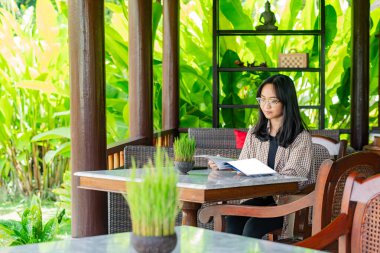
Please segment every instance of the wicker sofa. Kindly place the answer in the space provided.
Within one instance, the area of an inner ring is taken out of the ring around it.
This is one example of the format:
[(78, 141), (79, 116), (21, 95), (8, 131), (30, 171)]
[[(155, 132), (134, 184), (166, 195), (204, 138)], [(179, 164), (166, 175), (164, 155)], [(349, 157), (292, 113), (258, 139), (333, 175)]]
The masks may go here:
[[(236, 130), (232, 128), (189, 128), (188, 131), (189, 136), (195, 138), (198, 148), (221, 148), (236, 149), (236, 144), (234, 130)], [(339, 146), (337, 153), (331, 154), (330, 152), (330, 158), (333, 159), (339, 158), (343, 156), (347, 153), (351, 153), (355, 150), (349, 147), (347, 149), (347, 140), (340, 140), (340, 130), (310, 130), (311, 135), (317, 137), (326, 137), (326, 142), (332, 142)], [(243, 129), (236, 129), (242, 131), (248, 131), (248, 127)], [(324, 144), (320, 142), (315, 142), (322, 145)]]
[[(230, 128), (189, 128), (188, 131), (189, 136), (195, 138), (198, 148), (235, 148), (235, 137), (234, 130), (236, 129)], [(338, 141), (340, 140), (340, 134), (339, 130), (310, 130), (311, 135), (320, 135), (328, 137)], [(248, 127), (243, 129), (237, 129), (243, 131), (248, 131)]]

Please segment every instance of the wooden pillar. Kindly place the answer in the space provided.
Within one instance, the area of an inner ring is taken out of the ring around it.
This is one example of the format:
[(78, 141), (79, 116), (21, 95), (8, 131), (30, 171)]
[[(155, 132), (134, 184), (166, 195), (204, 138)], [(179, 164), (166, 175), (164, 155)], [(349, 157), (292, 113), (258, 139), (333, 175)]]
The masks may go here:
[(148, 144), (152, 144), (153, 136), (153, 88), (152, 49), (152, 0), (129, 0), (129, 58), (129, 96), (130, 118), (130, 137), (135, 137), (142, 136), (148, 138)]
[(105, 108), (105, 78), (104, 55), (104, 1), (84, 0), (69, 0), (69, 30), (71, 105), (71, 157), (72, 179), (72, 237), (76, 238), (103, 234), (107, 234), (107, 196), (105, 192), (78, 189), (79, 179), (72, 174), (79, 171), (106, 169), (106, 151)]
[(173, 129), (179, 129), (179, 0), (163, 0), (163, 32), (164, 36), (163, 43), (163, 80), (162, 103), (162, 127), (164, 130)]
[(370, 29), (369, 25), (370, 21), (370, 0), (352, 0), (352, 64), (351, 87), (351, 144), (354, 149), (362, 149), (363, 146), (368, 144), (369, 124), (369, 33)]

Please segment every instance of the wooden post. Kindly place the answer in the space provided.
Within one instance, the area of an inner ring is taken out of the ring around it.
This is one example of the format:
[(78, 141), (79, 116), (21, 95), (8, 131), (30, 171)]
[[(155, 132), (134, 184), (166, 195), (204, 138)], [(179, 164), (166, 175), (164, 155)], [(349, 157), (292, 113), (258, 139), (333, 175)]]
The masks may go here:
[(369, 41), (370, 5), (370, 0), (352, 0), (352, 64), (351, 87), (351, 96), (352, 100), (351, 107), (351, 146), (356, 149), (360, 150), (363, 146), (368, 144), (369, 126)]
[(79, 179), (72, 174), (79, 171), (106, 169), (106, 146), (105, 113), (105, 78), (104, 55), (104, 2), (91, 0), (69, 0), (69, 30), (71, 105), (71, 157), (72, 179), (72, 237), (76, 238), (103, 234), (107, 234), (107, 194), (103, 192), (78, 189)]
[(129, 0), (129, 58), (129, 94), (130, 120), (130, 137), (135, 137), (140, 136), (148, 138), (149, 145), (151, 145), (153, 141), (153, 93), (152, 44), (152, 0)]
[(178, 129), (179, 125), (179, 0), (163, 0), (163, 32), (164, 36), (163, 43), (163, 80), (162, 103), (162, 126), (163, 130), (174, 129)]
[(369, 22), (370, 18), (369, 13), (369, 0), (352, 0), (352, 63), (351, 78), (351, 146), (356, 149), (361, 150), (363, 146), (368, 144), (369, 124)]

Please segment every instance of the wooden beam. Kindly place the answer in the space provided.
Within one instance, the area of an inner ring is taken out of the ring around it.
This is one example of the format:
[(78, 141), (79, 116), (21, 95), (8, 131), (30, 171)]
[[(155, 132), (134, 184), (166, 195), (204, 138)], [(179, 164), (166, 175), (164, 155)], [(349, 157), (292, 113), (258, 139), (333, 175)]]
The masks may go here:
[(352, 0), (352, 64), (351, 87), (351, 146), (357, 150), (361, 150), (363, 146), (368, 144), (369, 124), (369, 48), (370, 14), (370, 0)]
[(106, 169), (106, 146), (105, 113), (105, 77), (104, 54), (104, 2), (89, 0), (69, 0), (69, 27), (70, 71), (71, 99), (71, 157), (72, 179), (72, 237), (76, 238), (103, 234), (107, 234), (107, 194), (103, 192), (91, 191), (78, 189), (79, 179), (72, 174), (79, 171)]
[(152, 57), (152, 0), (129, 0), (128, 12), (129, 18), (129, 90), (130, 124), (129, 129), (130, 133), (130, 137), (142, 136), (148, 138), (152, 144), (153, 140), (153, 80)]
[(179, 0), (163, 0), (163, 32), (164, 36), (163, 43), (163, 80), (162, 103), (162, 127), (164, 130), (171, 129), (179, 129)]

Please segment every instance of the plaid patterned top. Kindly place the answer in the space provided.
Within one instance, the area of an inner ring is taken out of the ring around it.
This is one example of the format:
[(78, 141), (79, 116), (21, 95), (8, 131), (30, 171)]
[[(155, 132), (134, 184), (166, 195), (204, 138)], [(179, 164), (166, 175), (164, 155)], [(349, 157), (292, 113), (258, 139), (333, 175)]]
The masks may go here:
[[(308, 131), (304, 130), (296, 138), (291, 145), (286, 148), (279, 146), (276, 154), (274, 170), (283, 175), (289, 175), (309, 178), (312, 164), (312, 145), (311, 136)], [(239, 158), (240, 159), (256, 158), (265, 164), (267, 163), (269, 148), (269, 141), (260, 141), (253, 132), (253, 127), (248, 132), (244, 145)]]

